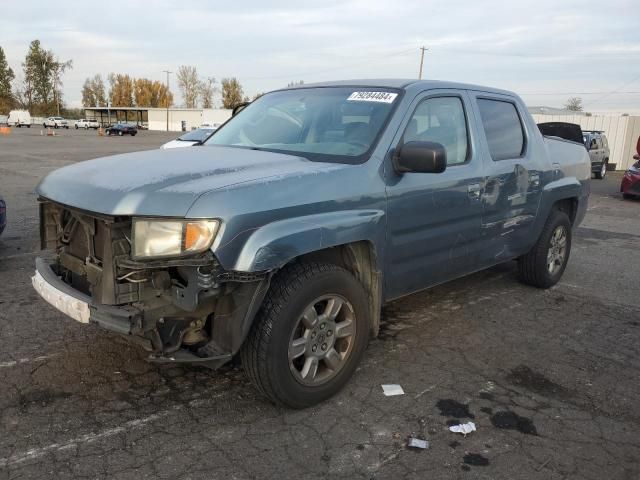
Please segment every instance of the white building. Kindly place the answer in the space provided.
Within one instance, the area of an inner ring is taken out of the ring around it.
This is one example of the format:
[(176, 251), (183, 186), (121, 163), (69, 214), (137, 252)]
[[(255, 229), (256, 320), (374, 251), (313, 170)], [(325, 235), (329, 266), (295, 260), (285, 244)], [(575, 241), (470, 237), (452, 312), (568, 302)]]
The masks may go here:
[(537, 106), (530, 109), (536, 123), (553, 122), (566, 122), (580, 125), (583, 130), (597, 130), (602, 131), (607, 135), (610, 151), (609, 164), (616, 164), (616, 170), (625, 170), (634, 163), (633, 156), (636, 152), (636, 147), (640, 133), (640, 116), (604, 115), (594, 115), (588, 116), (583, 113), (575, 114), (569, 114), (565, 112), (552, 114), (543, 114), (535, 113)]

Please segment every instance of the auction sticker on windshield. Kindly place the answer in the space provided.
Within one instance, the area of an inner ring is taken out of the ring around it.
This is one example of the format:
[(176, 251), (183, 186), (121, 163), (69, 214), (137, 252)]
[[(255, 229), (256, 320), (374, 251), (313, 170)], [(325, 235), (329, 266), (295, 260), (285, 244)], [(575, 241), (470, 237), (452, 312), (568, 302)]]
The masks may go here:
[(398, 95), (397, 93), (384, 92), (376, 91), (358, 91), (353, 93), (348, 97), (347, 101), (366, 101), (371, 102), (392, 103)]

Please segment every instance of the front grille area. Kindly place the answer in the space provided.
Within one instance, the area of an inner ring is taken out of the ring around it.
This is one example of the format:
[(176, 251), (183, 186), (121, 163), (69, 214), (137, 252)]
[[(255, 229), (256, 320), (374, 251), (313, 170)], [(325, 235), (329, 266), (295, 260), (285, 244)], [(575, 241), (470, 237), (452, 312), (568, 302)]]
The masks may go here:
[(130, 258), (130, 240), (131, 222), (129, 218), (105, 216), (86, 212), (48, 201), (42, 201), (40, 205), (41, 239), (42, 249), (55, 251), (57, 272), (64, 281), (78, 290), (91, 296), (96, 303), (108, 305), (119, 305), (136, 301), (139, 297), (139, 285), (129, 279), (120, 282), (117, 278), (128, 273), (119, 271), (118, 261)]

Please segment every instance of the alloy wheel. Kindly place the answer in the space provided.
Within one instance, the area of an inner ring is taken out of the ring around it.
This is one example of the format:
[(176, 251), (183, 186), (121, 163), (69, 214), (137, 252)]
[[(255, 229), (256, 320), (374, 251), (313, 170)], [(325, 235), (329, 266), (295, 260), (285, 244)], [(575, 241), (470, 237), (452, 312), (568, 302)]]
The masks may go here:
[(325, 383), (335, 376), (343, 367), (352, 351), (355, 342), (356, 328), (355, 312), (352, 305), (342, 296), (331, 294), (317, 299), (307, 306), (298, 320), (293, 331), (289, 342), (288, 355), (290, 369), (296, 380), (307, 386), (317, 386)]
[(565, 261), (567, 246), (567, 231), (563, 225), (559, 225), (554, 231), (551, 237), (549, 249), (547, 255), (547, 265), (549, 273), (553, 276), (561, 269)]

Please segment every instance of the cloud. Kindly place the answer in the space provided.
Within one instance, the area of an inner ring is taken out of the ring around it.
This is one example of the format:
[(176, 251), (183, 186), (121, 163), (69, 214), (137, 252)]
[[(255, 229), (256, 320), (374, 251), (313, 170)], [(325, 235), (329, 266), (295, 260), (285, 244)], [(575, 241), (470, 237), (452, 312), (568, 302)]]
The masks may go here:
[[(427, 77), (493, 85), (521, 92), (559, 93), (555, 96), (525, 95), (527, 103), (561, 105), (569, 92), (611, 91), (639, 74), (640, 45), (638, 41), (636, 8), (630, 0), (611, 0), (606, 6), (593, 0), (560, 2), (547, 0), (521, 2), (489, 0), (483, 2), (410, 0), (333, 0), (298, 2), (284, 0), (231, 2), (195, 0), (127, 1), (125, 9), (111, 9), (94, 3), (69, 1), (55, 5), (42, 0), (8, 3), (0, 20), (1, 42), (14, 69), (18, 70), (30, 41), (37, 37), (63, 59), (74, 60), (74, 68), (64, 76), (66, 100), (77, 104), (84, 79), (97, 73), (122, 72), (164, 81), (162, 70), (174, 70), (181, 64), (195, 65), (203, 76), (238, 76), (249, 95), (283, 86), (291, 80), (317, 81), (342, 78), (387, 77), (417, 77), (420, 45), (428, 46), (424, 67)], [(593, 107), (640, 112), (640, 95), (615, 93)], [(640, 83), (629, 85), (629, 91), (640, 90)]]

